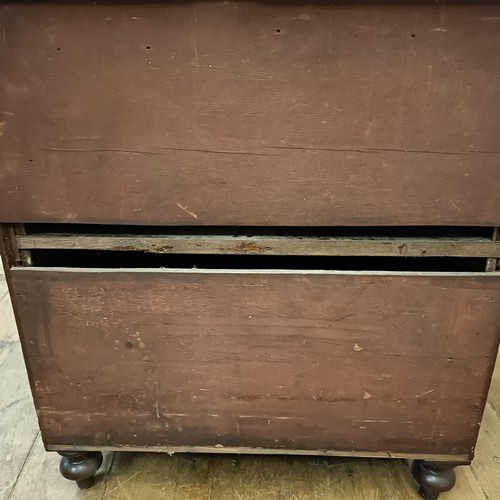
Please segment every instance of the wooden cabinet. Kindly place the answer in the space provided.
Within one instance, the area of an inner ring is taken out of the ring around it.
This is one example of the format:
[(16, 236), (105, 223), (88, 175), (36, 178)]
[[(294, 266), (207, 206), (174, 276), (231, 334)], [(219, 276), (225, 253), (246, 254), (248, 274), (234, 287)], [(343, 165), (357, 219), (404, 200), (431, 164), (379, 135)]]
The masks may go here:
[(413, 459), (413, 475), (429, 499), (454, 486), (453, 466), (471, 462), (500, 337), (500, 240), (500, 172), (498, 58), (500, 3), (492, 2), (322, 2), (78, 3), (70, 2), (0, 3), (3, 42), (0, 46), (1, 145), (0, 150), (0, 216), (3, 258), (45, 447), (62, 454), (62, 474), (88, 488), (106, 450), (139, 450), (310, 454)]

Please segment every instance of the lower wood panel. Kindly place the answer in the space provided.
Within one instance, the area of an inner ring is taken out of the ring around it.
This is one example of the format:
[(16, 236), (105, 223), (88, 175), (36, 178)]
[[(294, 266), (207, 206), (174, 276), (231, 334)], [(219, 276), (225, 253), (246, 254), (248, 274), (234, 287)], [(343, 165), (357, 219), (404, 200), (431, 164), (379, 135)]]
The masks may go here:
[(48, 446), (206, 446), (406, 453), (472, 455), (498, 344), (500, 317), (500, 280), (498, 276), (343, 273), (294, 273), (206, 272), (62, 270), (12, 269), (15, 298), (43, 436)]

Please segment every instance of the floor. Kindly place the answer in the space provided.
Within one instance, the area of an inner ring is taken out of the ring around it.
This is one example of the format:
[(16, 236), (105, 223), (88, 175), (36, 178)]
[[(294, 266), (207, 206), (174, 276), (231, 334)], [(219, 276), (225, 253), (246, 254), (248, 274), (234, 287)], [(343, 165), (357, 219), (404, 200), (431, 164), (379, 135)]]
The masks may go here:
[[(406, 463), (398, 460), (368, 459), (330, 459), (307, 457), (235, 456), (213, 455), (174, 455), (147, 453), (110, 453), (106, 455), (95, 488), (81, 492), (73, 482), (67, 481), (58, 474), (58, 454), (45, 452), (41, 441), (17, 335), (4, 276), (0, 275), (0, 500), (62, 499), (161, 499), (194, 500), (200, 499), (225, 500), (306, 500), (362, 499), (366, 500), (417, 499), (416, 487), (411, 478)], [(500, 368), (498, 363), (486, 408), (474, 462), (471, 467), (459, 467), (457, 473), (457, 486), (450, 492), (442, 495), (443, 500), (500, 500)]]

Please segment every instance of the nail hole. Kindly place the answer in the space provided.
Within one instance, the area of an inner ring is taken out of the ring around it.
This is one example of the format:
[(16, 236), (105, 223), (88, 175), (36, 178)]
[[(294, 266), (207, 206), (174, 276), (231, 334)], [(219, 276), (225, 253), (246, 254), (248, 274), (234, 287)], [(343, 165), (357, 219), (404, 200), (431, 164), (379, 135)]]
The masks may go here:
[(146, 49), (149, 50), (151, 49), (151, 46), (147, 45), (149, 46), (146, 46)]
[(61, 48), (59, 47), (58, 46), (57, 51), (61, 51)]
[(33, 160), (31, 159), (27, 160), (30, 162), (33, 162)]
[(411, 37), (414, 38), (417, 36), (415, 34), (411, 34)]
[(276, 28), (276, 33), (280, 33), (281, 31), (282, 30), (278, 28), (277, 30)]

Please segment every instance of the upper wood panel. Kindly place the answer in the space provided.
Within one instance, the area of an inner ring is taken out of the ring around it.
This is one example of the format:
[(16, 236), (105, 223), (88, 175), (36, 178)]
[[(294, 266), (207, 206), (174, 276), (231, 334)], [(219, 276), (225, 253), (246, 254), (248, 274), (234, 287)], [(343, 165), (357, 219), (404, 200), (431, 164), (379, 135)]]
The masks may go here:
[(279, 273), (209, 272), (40, 270), (15, 268), (12, 272), (14, 295), (44, 441), (50, 445), (111, 446), (201, 446), (252, 447), (466, 455), (472, 455), (498, 346), (500, 315), (500, 278), (496, 276), (436, 276), (329, 273)]
[(0, 221), (51, 221), (147, 224), (266, 225), (325, 225), (500, 224), (500, 110), (499, 3), (486, 1), (434, 2), (331, 2), (317, 3), (247, 2), (109, 3), (97, 5), (83, 2), (4, 3), (0, 10), (0, 122)]

